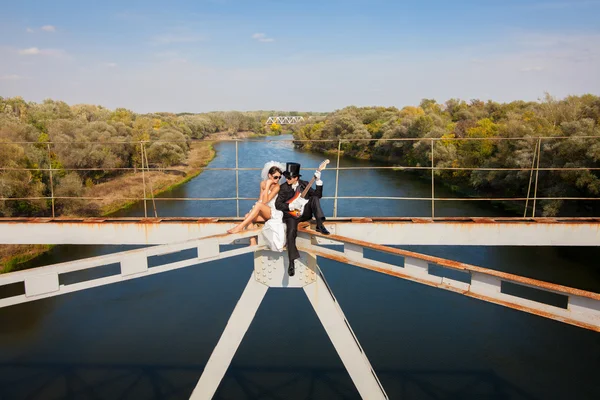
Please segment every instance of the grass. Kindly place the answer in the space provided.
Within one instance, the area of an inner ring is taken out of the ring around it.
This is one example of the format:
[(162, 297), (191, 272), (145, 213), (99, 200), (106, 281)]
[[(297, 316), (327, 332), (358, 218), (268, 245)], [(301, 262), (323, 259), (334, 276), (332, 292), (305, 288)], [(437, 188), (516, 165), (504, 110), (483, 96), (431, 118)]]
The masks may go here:
[(14, 271), (19, 269), (19, 265), (28, 261), (49, 250), (54, 246), (50, 245), (2, 245), (0, 248), (0, 274)]

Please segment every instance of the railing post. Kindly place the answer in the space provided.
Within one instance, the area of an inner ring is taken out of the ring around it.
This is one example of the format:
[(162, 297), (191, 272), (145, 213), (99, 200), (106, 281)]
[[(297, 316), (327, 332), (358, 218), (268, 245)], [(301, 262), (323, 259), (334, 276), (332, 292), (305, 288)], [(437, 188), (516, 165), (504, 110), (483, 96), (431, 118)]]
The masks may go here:
[(334, 197), (333, 218), (337, 217), (337, 210), (338, 194), (338, 190), (339, 184), (338, 186), (339, 178), (340, 159), (341, 147), (341, 140), (339, 140), (338, 143), (337, 159), (336, 168), (336, 175), (335, 192)]
[(524, 212), (523, 218), (526, 218), (527, 211), (529, 198), (530, 194), (532, 179), (533, 181), (533, 173), (535, 165), (537, 150), (538, 142), (536, 142), (536, 146), (534, 148), (532, 160), (532, 164), (531, 169), (529, 182), (528, 186), (527, 197)]
[(434, 140), (432, 137), (431, 142), (431, 210), (432, 220), (435, 216), (435, 205), (434, 176)]
[[(150, 190), (150, 194), (152, 201), (153, 209), (155, 218), (158, 218), (155, 200), (154, 197), (154, 193), (153, 186), (152, 184), (150, 175), (149, 174), (148, 184), (149, 182)], [(144, 157), (146, 166), (148, 169), (150, 174), (148, 158), (147, 157), (147, 152), (144, 148)]]
[(144, 206), (144, 214), (145, 218), (147, 218), (147, 214), (146, 195), (145, 172), (144, 171), (144, 144), (141, 140), (140, 144), (141, 164), (143, 183), (143, 192), (144, 200), (143, 198)]
[(47, 149), (49, 168), (49, 176), (50, 184), (51, 196), (52, 218), (55, 218), (55, 203), (53, 187), (53, 168), (51, 158), (50, 143), (47, 143)]
[(536, 173), (535, 184), (534, 195), (533, 204), (532, 217), (535, 218), (536, 205), (537, 197), (538, 179), (539, 173), (539, 166), (540, 160), (541, 144), (542, 138), (538, 138), (537, 160)]
[(238, 146), (238, 140), (236, 140), (235, 143), (235, 157), (236, 155), (235, 161), (236, 191), (236, 217), (240, 217), (239, 206), (239, 173)]

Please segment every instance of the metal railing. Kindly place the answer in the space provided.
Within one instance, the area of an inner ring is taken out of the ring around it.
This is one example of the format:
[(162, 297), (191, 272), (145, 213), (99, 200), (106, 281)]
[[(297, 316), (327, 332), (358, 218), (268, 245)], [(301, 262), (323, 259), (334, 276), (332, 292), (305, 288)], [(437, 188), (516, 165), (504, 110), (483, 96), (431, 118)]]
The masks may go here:
[[(512, 201), (525, 202), (523, 218), (528, 218), (529, 203), (531, 202), (531, 218), (535, 218), (537, 203), (541, 201), (559, 200), (566, 201), (598, 201), (600, 197), (538, 196), (539, 178), (540, 171), (562, 172), (569, 171), (585, 171), (589, 172), (600, 171), (600, 165), (598, 161), (591, 160), (589, 164), (598, 165), (589, 167), (540, 167), (542, 143), (557, 140), (579, 140), (586, 139), (599, 140), (600, 136), (548, 136), (546, 137), (527, 137), (511, 138), (501, 137), (479, 138), (405, 138), (371, 139), (266, 140), (262, 139), (226, 139), (219, 142), (235, 142), (235, 167), (198, 167), (203, 171), (235, 171), (236, 189), (235, 197), (175, 197), (161, 198), (155, 197), (151, 179), (145, 175), (153, 171), (163, 172), (182, 171), (172, 167), (153, 167), (149, 165), (146, 147), (149, 141), (110, 141), (88, 142), (79, 141), (65, 142), (29, 142), (25, 141), (7, 142), (0, 142), (0, 146), (14, 144), (44, 146), (47, 154), (48, 167), (0, 167), (0, 173), (7, 171), (31, 171), (48, 174), (50, 196), (0, 197), (0, 201), (47, 201), (51, 203), (52, 218), (56, 217), (55, 204), (56, 200), (105, 200), (107, 197), (77, 196), (55, 196), (55, 173), (73, 171), (107, 171), (136, 172), (142, 174), (143, 197), (113, 197), (113, 200), (130, 201), (144, 201), (144, 216), (148, 216), (147, 201), (154, 203), (154, 216), (158, 218), (155, 202), (162, 201), (236, 201), (236, 217), (240, 217), (240, 200), (256, 200), (256, 197), (239, 197), (239, 171), (261, 171), (262, 167), (239, 167), (239, 142), (291, 142), (296, 144), (309, 143), (337, 143), (337, 162), (335, 167), (327, 168), (335, 171), (335, 189), (334, 196), (324, 196), (323, 199), (333, 200), (333, 218), (338, 217), (338, 200), (354, 200), (361, 199), (382, 200), (431, 201), (431, 218), (435, 218), (435, 202), (466, 201), (492, 201), (505, 202)], [(531, 167), (471, 167), (437, 166), (435, 157), (436, 143), (456, 141), (525, 141), (533, 143)], [(435, 197), (436, 171), (498, 171), (511, 172), (526, 171), (530, 173), (527, 195), (523, 197)], [(431, 171), (431, 196), (425, 197), (390, 196), (339, 196), (340, 171), (351, 171), (353, 170)], [(340, 167), (341, 156), (344, 152), (342, 145), (354, 142), (418, 142), (428, 144), (430, 166), (414, 165), (367, 166), (353, 167)], [(126, 145), (139, 147), (140, 155), (139, 164), (131, 167), (53, 167), (51, 157), (52, 147), (60, 144), (69, 145), (78, 144), (93, 145)], [(154, 141), (151, 143), (190, 143), (199, 141)], [(149, 196), (146, 192), (146, 185), (150, 185)], [(303, 166), (304, 169), (316, 168), (316, 166)]]

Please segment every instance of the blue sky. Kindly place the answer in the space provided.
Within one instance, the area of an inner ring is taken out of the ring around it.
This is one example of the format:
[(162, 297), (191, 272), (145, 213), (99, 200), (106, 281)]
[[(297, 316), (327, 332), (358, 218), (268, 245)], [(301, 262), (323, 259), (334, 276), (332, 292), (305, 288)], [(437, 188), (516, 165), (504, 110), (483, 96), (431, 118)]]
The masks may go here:
[(0, 0), (0, 97), (19, 96), (35, 102), (51, 97), (73, 103), (98, 103), (110, 108), (126, 107), (138, 112), (165, 111), (255, 110), (260, 109), (331, 111), (349, 105), (415, 105), (423, 98), (436, 98), (440, 103), (450, 98), (507, 100), (537, 100), (547, 92), (559, 98), (571, 94), (600, 93), (600, 0), (589, 0), (432, 0), (410, 1), (354, 0), (290, 1), (260, 0), (112, 1), (93, 2), (64, 0), (14, 1)]

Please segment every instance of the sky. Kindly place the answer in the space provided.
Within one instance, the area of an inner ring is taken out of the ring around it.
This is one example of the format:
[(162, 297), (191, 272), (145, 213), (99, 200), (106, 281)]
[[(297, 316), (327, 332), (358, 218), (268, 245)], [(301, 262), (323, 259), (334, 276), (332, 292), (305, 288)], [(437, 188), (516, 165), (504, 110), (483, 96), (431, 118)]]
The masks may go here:
[(202, 112), (218, 110), (264, 110), (331, 111), (348, 106), (396, 106), (417, 105), (423, 97), (443, 102), (451, 98), (503, 101), (541, 99), (546, 92), (558, 98), (589, 93), (600, 95), (600, 0), (397, 0), (393, 1), (371, 0), (182, 0), (160, 1), (0, 0), (0, 97), (20, 96), (36, 103), (48, 98), (74, 103), (98, 104), (113, 109), (121, 106), (137, 112)]

